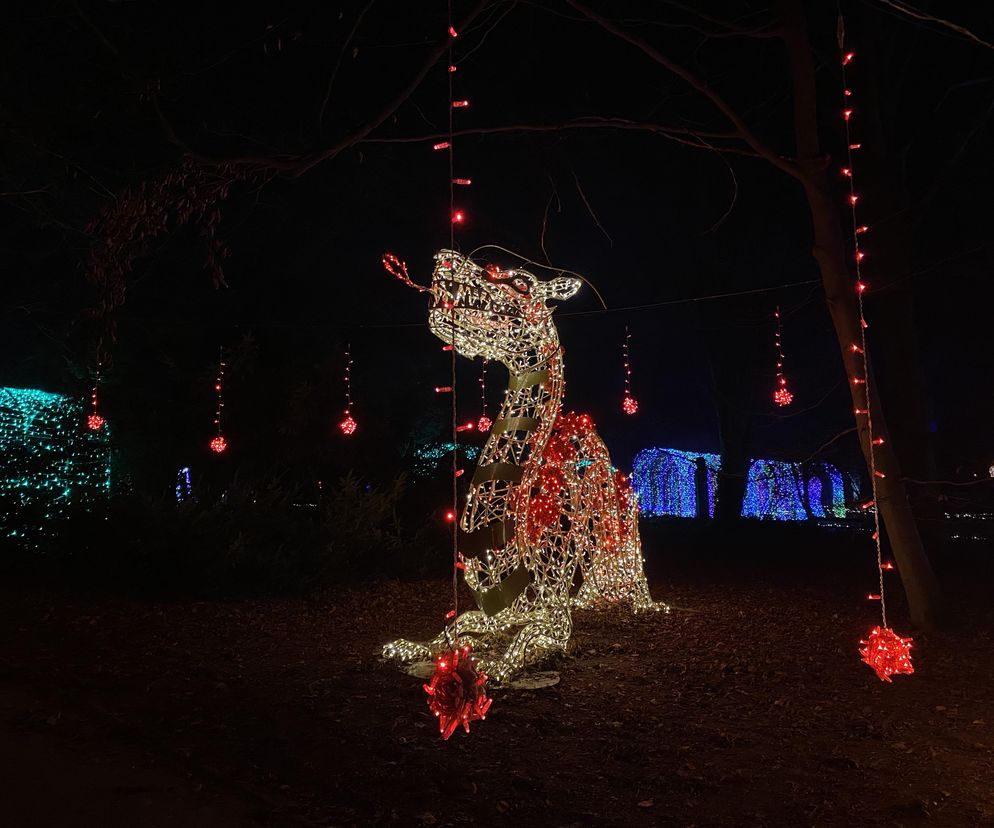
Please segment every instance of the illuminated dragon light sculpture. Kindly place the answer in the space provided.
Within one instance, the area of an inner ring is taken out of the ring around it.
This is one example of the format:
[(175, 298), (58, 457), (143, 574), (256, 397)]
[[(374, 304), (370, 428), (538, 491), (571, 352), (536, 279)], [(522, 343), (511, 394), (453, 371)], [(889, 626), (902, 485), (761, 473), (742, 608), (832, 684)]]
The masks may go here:
[(580, 280), (563, 276), (543, 281), (524, 271), (482, 267), (458, 253), (444, 249), (436, 254), (431, 288), (416, 286), (395, 256), (383, 257), (386, 268), (407, 284), (430, 294), (429, 326), (433, 334), (467, 358), (483, 357), (506, 365), (510, 375), (508, 389), (472, 477), (458, 532), (459, 561), (478, 608), (461, 614), (432, 641), (422, 644), (399, 639), (385, 646), (384, 657), (405, 662), (425, 660), (455, 645), (469, 644), (482, 656), (480, 667), (496, 682), (506, 681), (521, 668), (566, 647), (572, 632), (572, 608), (627, 602), (636, 612), (668, 608), (652, 601), (645, 577), (637, 522), (638, 504), (626, 477), (611, 466), (609, 454), (588, 416), (561, 412), (564, 383), (563, 352), (547, 301), (566, 301), (580, 289)]

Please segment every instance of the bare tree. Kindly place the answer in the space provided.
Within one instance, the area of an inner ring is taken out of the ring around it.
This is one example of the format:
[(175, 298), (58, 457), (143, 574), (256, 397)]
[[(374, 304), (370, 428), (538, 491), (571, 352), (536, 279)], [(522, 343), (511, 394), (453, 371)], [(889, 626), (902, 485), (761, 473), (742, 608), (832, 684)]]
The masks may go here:
[[(609, 33), (627, 43), (682, 80), (711, 103), (729, 125), (727, 132), (714, 132), (699, 139), (674, 133), (675, 137), (711, 150), (735, 151), (756, 156), (798, 181), (805, 195), (814, 231), (813, 255), (818, 265), (847, 375), (858, 378), (863, 373), (862, 356), (851, 347), (862, 338), (856, 293), (848, 266), (846, 238), (840, 220), (837, 200), (829, 181), (830, 162), (819, 141), (814, 62), (804, 13), (799, 0), (778, 0), (780, 20), (772, 27), (746, 31), (722, 23), (726, 33), (780, 38), (785, 47), (793, 94), (795, 155), (789, 158), (774, 151), (750, 129), (743, 116), (708, 83), (636, 34), (606, 18), (579, 0), (567, 0), (570, 6)], [(914, 624), (923, 630), (935, 627), (940, 609), (939, 586), (928, 561), (909, 501), (871, 368), (868, 380), (876, 436), (885, 441), (874, 449), (876, 465), (886, 476), (877, 480), (877, 505), (898, 565)], [(871, 445), (865, 418), (857, 418), (857, 431), (864, 456), (869, 464)], [(849, 383), (854, 410), (864, 407), (862, 387)]]

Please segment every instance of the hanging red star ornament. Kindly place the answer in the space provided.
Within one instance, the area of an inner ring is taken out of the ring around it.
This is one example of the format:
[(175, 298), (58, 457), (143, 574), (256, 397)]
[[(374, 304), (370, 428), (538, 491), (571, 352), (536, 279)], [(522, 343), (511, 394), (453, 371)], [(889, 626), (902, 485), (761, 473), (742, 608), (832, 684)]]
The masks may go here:
[(87, 425), (90, 430), (95, 432), (100, 430), (105, 425), (105, 418), (96, 413), (91, 413), (87, 419)]
[(451, 651), (443, 653), (436, 659), (436, 669), (428, 684), (422, 685), (428, 697), (429, 710), (438, 718), (441, 736), (446, 741), (461, 724), (469, 734), (471, 721), (484, 720), (493, 700), (486, 696), (485, 686), (488, 676), (476, 669), (476, 659), (471, 656), (471, 647), (466, 645)]
[(638, 401), (634, 398), (630, 396), (625, 396), (622, 403), (622, 407), (625, 414), (632, 415), (636, 414), (638, 410)]
[(350, 437), (357, 429), (357, 423), (348, 411), (346, 411), (344, 419), (339, 423), (339, 427), (343, 434)]
[(227, 448), (227, 444), (226, 440), (222, 435), (218, 435), (210, 441), (210, 449), (217, 454), (223, 453)]
[(875, 671), (881, 680), (891, 682), (890, 676), (896, 674), (914, 674), (910, 651), (914, 639), (900, 637), (890, 628), (877, 626), (871, 631), (866, 640), (860, 640), (860, 652), (863, 661)]
[(777, 388), (773, 395), (774, 402), (779, 406), (784, 407), (789, 405), (793, 399), (793, 394), (785, 387), (785, 378), (781, 377), (781, 380), (784, 384)]

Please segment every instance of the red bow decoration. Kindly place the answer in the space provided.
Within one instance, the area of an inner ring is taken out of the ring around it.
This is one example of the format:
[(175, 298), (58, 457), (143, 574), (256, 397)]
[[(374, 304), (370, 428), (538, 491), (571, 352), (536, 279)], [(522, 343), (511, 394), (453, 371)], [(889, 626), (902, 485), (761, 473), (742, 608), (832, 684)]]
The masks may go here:
[(428, 684), (422, 685), (428, 696), (428, 707), (439, 720), (440, 734), (446, 741), (461, 724), (468, 734), (470, 721), (483, 720), (493, 701), (486, 696), (485, 685), (488, 678), (485, 672), (477, 672), (475, 659), (470, 656), (471, 648), (467, 645), (452, 651), (443, 653), (436, 659), (436, 669)]
[(865, 641), (860, 641), (861, 646), (859, 651), (863, 661), (875, 671), (881, 680), (891, 682), (890, 676), (894, 674), (914, 674), (910, 651), (914, 639), (900, 637), (891, 628), (878, 626), (873, 629)]

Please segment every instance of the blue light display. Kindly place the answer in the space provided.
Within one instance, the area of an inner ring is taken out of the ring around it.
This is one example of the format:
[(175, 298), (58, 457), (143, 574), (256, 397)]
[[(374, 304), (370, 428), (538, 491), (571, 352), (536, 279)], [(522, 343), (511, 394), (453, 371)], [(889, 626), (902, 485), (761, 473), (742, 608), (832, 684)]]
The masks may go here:
[(91, 502), (109, 494), (111, 486), (111, 454), (108, 440), (109, 430), (107, 424), (96, 433), (86, 428), (86, 413), (80, 400), (33, 389), (0, 388), (0, 534), (35, 547), (51, 521), (62, 516), (70, 505)]
[(177, 473), (177, 477), (175, 489), (177, 502), (181, 503), (188, 499), (192, 496), (192, 487), (190, 467), (182, 467)]
[(696, 517), (698, 513), (698, 483), (701, 473), (705, 478), (708, 516), (713, 516), (716, 497), (717, 473), (720, 468), (720, 457), (714, 454), (686, 452), (674, 449), (650, 448), (642, 451), (636, 456), (631, 479), (643, 514)]
[[(846, 485), (855, 494), (855, 481), (851, 478), (847, 481), (835, 466), (825, 463), (803, 465), (795, 463), (758, 459), (750, 464), (742, 510), (742, 517), (775, 520), (805, 520), (811, 518), (840, 518), (846, 515)], [(673, 449), (649, 448), (640, 452), (635, 459), (632, 479), (642, 514), (660, 516), (697, 517), (702, 508), (706, 508), (708, 517), (714, 517), (720, 459), (716, 454), (687, 452)]]

